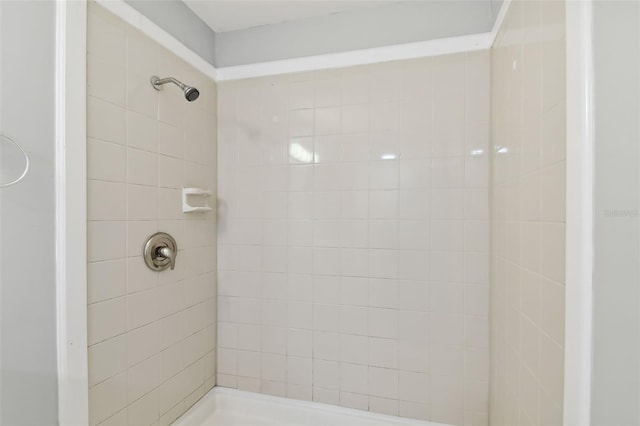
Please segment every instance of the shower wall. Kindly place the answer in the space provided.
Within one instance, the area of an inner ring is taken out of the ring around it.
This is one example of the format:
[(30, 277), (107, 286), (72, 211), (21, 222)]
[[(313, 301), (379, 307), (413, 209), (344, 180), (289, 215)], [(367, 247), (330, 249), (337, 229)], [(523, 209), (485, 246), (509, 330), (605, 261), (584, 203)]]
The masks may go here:
[(559, 425), (563, 423), (565, 237), (565, 8), (564, 1), (513, 1), (492, 51), (492, 209), (491, 292), (492, 324), (491, 423), (497, 425)]
[(221, 83), (218, 87), (219, 190), (218, 385), (390, 414), (460, 424), (487, 424), (489, 367), (488, 350), (489, 259), (488, 222), (489, 57), (487, 51), (351, 68)]
[[(216, 251), (216, 214), (193, 215), (183, 214), (181, 208), (181, 188), (186, 185), (216, 190), (216, 86), (211, 80), (91, 1), (88, 22), (88, 261), (88, 315), (90, 424), (168, 425), (215, 385)], [(140, 255), (147, 237), (160, 230), (174, 235), (179, 248), (175, 270), (157, 273), (148, 269)], [(152, 75), (176, 77), (200, 89), (201, 95), (197, 102), (187, 103), (178, 87), (166, 86), (158, 93), (148, 81)]]

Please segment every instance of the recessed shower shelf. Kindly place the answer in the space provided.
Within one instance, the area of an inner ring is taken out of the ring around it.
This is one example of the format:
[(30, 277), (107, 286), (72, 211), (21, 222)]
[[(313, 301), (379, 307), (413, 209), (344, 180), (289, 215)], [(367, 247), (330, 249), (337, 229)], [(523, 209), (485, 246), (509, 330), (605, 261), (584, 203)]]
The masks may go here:
[[(182, 193), (182, 209), (184, 213), (203, 212), (211, 211), (212, 207), (208, 203), (208, 198), (213, 194), (211, 190), (207, 190), (198, 188), (183, 188)], [(199, 200), (198, 205), (192, 205), (190, 201), (194, 202), (197, 198)]]

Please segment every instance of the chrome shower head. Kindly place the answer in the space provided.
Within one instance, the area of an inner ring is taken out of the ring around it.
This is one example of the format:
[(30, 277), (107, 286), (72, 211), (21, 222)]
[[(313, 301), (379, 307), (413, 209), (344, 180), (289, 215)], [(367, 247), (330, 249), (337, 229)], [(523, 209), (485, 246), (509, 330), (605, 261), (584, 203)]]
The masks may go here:
[(152, 85), (156, 90), (160, 90), (161, 86), (167, 83), (172, 83), (178, 86), (182, 90), (187, 101), (192, 102), (196, 100), (199, 96), (199, 91), (195, 88), (187, 85), (172, 77), (169, 77), (161, 79), (157, 76), (152, 76), (150, 80)]
[(188, 86), (184, 86), (186, 87), (183, 89), (185, 96), (185, 98), (190, 102), (195, 101), (199, 96), (199, 92), (196, 88)]

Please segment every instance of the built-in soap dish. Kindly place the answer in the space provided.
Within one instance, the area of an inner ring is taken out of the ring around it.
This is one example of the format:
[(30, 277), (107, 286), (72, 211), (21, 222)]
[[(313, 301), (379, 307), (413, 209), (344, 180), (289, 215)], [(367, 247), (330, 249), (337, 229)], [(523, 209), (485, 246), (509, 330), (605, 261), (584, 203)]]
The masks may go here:
[(207, 190), (198, 188), (183, 188), (182, 193), (182, 208), (184, 213), (203, 212), (211, 211), (212, 207), (208, 204), (209, 197), (213, 194), (211, 190)]

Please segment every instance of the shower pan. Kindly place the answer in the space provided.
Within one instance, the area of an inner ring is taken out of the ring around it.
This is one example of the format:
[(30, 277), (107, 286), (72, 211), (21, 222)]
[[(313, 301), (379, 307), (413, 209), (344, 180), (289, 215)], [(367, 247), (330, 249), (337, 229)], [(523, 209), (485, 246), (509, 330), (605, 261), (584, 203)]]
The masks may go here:
[(175, 422), (173, 426), (199, 426), (204, 425), (249, 426), (273, 425), (288, 426), (411, 426), (446, 426), (442, 424), (409, 419), (323, 404), (295, 400), (218, 387), (204, 397), (183, 416)]

